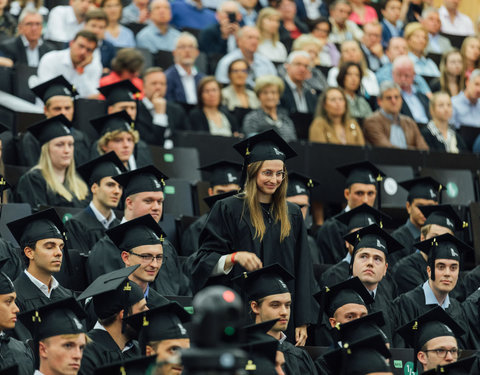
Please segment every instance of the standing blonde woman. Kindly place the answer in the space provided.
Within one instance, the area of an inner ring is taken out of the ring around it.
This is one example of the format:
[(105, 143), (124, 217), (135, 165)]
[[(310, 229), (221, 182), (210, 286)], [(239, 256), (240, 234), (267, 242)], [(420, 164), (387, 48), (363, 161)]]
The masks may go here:
[(260, 43), (256, 52), (260, 53), (275, 63), (281, 63), (286, 61), (287, 55), (287, 51), (283, 43), (279, 41), (279, 31), (281, 15), (280, 12), (275, 9), (270, 7), (266, 7), (261, 10), (257, 19), (257, 27), (260, 32)]

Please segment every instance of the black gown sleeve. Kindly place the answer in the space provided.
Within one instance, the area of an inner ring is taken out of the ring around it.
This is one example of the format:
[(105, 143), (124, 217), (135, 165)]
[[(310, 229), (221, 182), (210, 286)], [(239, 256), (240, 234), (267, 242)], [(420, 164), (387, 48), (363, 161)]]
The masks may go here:
[(29, 203), (33, 210), (34, 209), (40, 206), (47, 206), (49, 205), (47, 193), (47, 186), (45, 180), (41, 174), (40, 170), (32, 169), (22, 176), (19, 181), (16, 190), (17, 202), (25, 203)]

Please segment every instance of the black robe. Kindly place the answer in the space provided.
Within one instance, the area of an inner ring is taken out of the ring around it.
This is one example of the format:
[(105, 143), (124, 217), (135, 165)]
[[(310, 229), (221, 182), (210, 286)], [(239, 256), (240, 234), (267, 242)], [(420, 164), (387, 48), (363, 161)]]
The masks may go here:
[[(275, 223), (265, 207), (263, 208), (266, 230), (262, 243), (255, 235), (255, 229), (250, 220), (249, 210), (244, 207), (244, 200), (237, 196), (233, 196), (218, 201), (214, 204), (200, 237), (200, 248), (198, 252), (192, 255), (193, 259), (191, 273), (194, 292), (204, 288), (215, 266), (221, 257), (236, 251), (249, 251), (254, 253), (262, 260), (263, 266), (279, 263), (294, 276), (296, 280), (291, 280), (287, 284), (292, 296), (293, 307), (287, 336), (294, 339), (294, 327), (315, 323), (318, 315), (318, 306), (312, 296), (317, 291), (308, 245), (307, 234), (302, 214), (298, 205), (287, 202), (288, 214), (291, 225), (291, 234), (280, 243), (280, 223)], [(245, 271), (238, 263), (233, 268), (229, 274), (217, 279), (217, 282), (231, 287), (231, 279)]]
[(295, 346), (286, 340), (280, 344), (278, 350), (284, 353), (285, 361), (285, 367), (287, 375), (318, 375), (314, 364), (309, 354), (304, 350), (300, 348)]
[(409, 255), (398, 261), (393, 268), (393, 277), (397, 284), (399, 294), (405, 293), (424, 283), (428, 278), (427, 269), (427, 263), (419, 251)]
[[(84, 251), (88, 253), (94, 246), (105, 234), (106, 229), (97, 219), (91, 208), (88, 206), (83, 210), (76, 214), (64, 223), (68, 233), (67, 245), (71, 249), (75, 249)], [(110, 224), (109, 228), (112, 228), (121, 223), (116, 217)]]
[(11, 280), (15, 280), (20, 275), (23, 270), (25, 266), (22, 259), (20, 255), (20, 249), (13, 246), (13, 244), (0, 238), (0, 259), (8, 258), (7, 262), (2, 266), (0, 270), (6, 274)]
[(199, 240), (200, 234), (207, 220), (208, 213), (201, 216), (195, 221), (185, 230), (181, 239), (181, 247), (183, 255), (188, 256), (194, 253), (198, 250), (199, 246)]
[(307, 236), (312, 262), (314, 264), (323, 264), (324, 262), (323, 257), (321, 253), (314, 237), (309, 234)]
[(480, 265), (478, 266), (477, 266), (466, 274), (463, 278), (464, 295), (467, 297), (471, 295), (472, 293), (476, 292), (478, 288), (480, 285)]
[(148, 308), (151, 309), (170, 303), (170, 302), (171, 301), (164, 297), (152, 288), (150, 287), (148, 291), (148, 294), (146, 298)]
[(336, 216), (344, 213), (344, 210), (339, 214), (326, 220), (322, 226), (318, 229), (315, 235), (315, 239), (325, 264), (335, 264), (343, 259), (346, 255), (347, 251), (343, 237), (347, 232), (347, 226), (336, 219)]
[(389, 255), (389, 263), (392, 267), (401, 259), (413, 253), (414, 251), (414, 244), (419, 241), (419, 238), (414, 238), (407, 226), (406, 222), (405, 224), (401, 226), (391, 233), (392, 237), (394, 238), (404, 246), (403, 249), (397, 251)]
[(132, 341), (133, 347), (123, 353), (116, 343), (107, 331), (99, 329), (94, 329), (88, 332), (88, 336), (94, 341), (86, 346), (83, 354), (79, 375), (90, 375), (94, 373), (95, 369), (112, 363), (137, 357), (141, 356), (141, 352), (137, 341)]
[[(150, 286), (162, 295), (169, 296), (180, 296), (191, 295), (189, 281), (181, 269), (176, 251), (172, 244), (166, 239), (163, 245), (164, 254), (167, 258), (164, 262), (155, 280)], [(121, 257), (121, 252), (110, 239), (105, 235), (93, 248), (89, 255), (87, 263), (87, 278), (90, 283), (103, 274), (126, 267)]]
[(470, 337), (472, 345), (472, 349), (480, 350), (480, 313), (479, 309), (480, 301), (480, 290), (478, 289), (468, 297), (462, 304), (462, 308), (465, 316), (469, 325), (470, 331)]
[(74, 195), (71, 202), (70, 202), (58, 194), (49, 189), (44, 178), (41, 173), (40, 169), (35, 168), (30, 170), (22, 176), (20, 178), (16, 190), (16, 201), (30, 204), (33, 210), (37, 209), (41, 206), (71, 207), (82, 208), (88, 205), (89, 201), (88, 197), (84, 200), (80, 201)]
[(18, 375), (31, 375), (34, 373), (35, 365), (35, 361), (33, 353), (30, 347), (24, 342), (11, 338), (4, 334), (0, 336), (0, 371), (16, 364), (18, 365)]

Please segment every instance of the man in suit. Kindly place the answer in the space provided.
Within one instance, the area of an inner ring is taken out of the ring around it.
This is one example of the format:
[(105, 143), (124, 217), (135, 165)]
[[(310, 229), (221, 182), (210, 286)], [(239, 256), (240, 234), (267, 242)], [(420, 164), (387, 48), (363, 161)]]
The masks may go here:
[(395, 82), (385, 81), (380, 86), (380, 95), (377, 99), (380, 109), (375, 112), (364, 120), (364, 135), (367, 141), (375, 146), (411, 149), (428, 150), (428, 146), (422, 136), (416, 123), (411, 118), (400, 113), (402, 103), (401, 88)]
[(44, 54), (52, 50), (54, 48), (48, 43), (43, 41), (42, 36), (42, 29), (43, 17), (36, 9), (25, 9), (21, 14), (19, 18), (18, 31), (18, 36), (4, 41), (0, 45), (0, 51), (8, 58), (12, 60), (14, 64), (24, 64), (33, 67), (37, 67), (40, 59)]
[(280, 102), (282, 106), (290, 111), (290, 113), (314, 113), (317, 101), (317, 96), (305, 87), (305, 80), (310, 77), (311, 60), (310, 55), (304, 51), (296, 51), (289, 54), (285, 65), (287, 74), (286, 74), (284, 79), (285, 83), (285, 89)]
[(180, 105), (165, 99), (165, 95), (167, 91), (167, 79), (165, 74), (161, 68), (157, 67), (153, 67), (146, 70), (143, 77), (144, 91), (144, 98), (138, 102), (138, 110), (137, 114), (136, 125), (142, 139), (150, 144), (162, 146), (166, 148), (173, 148), (173, 143), (172, 139), (174, 131), (189, 129), (188, 118)]
[(425, 9), (422, 13), (422, 24), (429, 33), (429, 42), (426, 49), (426, 53), (431, 53), (442, 54), (452, 49), (452, 46), (449, 39), (441, 35), (440, 34), (441, 27), (442, 25), (438, 9), (433, 7)]
[(198, 71), (194, 65), (195, 61), (199, 54), (197, 39), (191, 34), (187, 32), (182, 32), (177, 40), (173, 53), (175, 64), (168, 68), (165, 72), (167, 80), (167, 86), (166, 99), (182, 103), (186, 103), (192, 105), (197, 104), (197, 97), (196, 90), (198, 83), (204, 74)]

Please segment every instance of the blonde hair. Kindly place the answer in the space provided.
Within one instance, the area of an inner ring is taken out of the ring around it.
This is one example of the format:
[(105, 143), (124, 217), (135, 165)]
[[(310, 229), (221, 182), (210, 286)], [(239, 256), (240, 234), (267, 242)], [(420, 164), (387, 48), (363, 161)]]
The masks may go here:
[(76, 172), (75, 163), (73, 156), (70, 165), (66, 168), (65, 175), (65, 182), (61, 183), (56, 177), (49, 153), (49, 146), (51, 141), (50, 141), (42, 145), (38, 164), (31, 169), (39, 169), (46, 182), (48, 189), (61, 196), (70, 202), (73, 200), (74, 196), (79, 200), (83, 200), (88, 196), (89, 192), (87, 185), (85, 183)]
[[(242, 216), (245, 212), (245, 208), (248, 208), (250, 215), (250, 219), (255, 230), (255, 234), (254, 238), (259, 238), (262, 242), (266, 229), (261, 205), (258, 198), (256, 178), (264, 162), (265, 161), (257, 161), (248, 165), (247, 170), (247, 176), (244, 193), (242, 196), (244, 200), (244, 210)], [(288, 211), (286, 198), (286, 194), (288, 183), (288, 177), (286, 169), (284, 164), (285, 178), (272, 196), (273, 200), (270, 210), (270, 212), (276, 223), (280, 221), (281, 228), (280, 233), (280, 242), (290, 235), (291, 227), (290, 221), (288, 215)]]
[(258, 77), (255, 82), (254, 91), (258, 98), (259, 95), (266, 87), (271, 86), (276, 86), (278, 89), (280, 96), (282, 95), (285, 87), (284, 88), (284, 83), (282, 79), (277, 76), (269, 75), (265, 75)]
[(408, 40), (412, 35), (414, 33), (419, 30), (422, 30), (428, 37), (428, 32), (424, 26), (421, 23), (417, 22), (408, 23), (404, 30), (404, 37), (408, 42)]
[(429, 103), (429, 108), (430, 112), (432, 115), (433, 117), (433, 112), (439, 98), (439, 97), (443, 96), (447, 96), (451, 101), (451, 97), (449, 93), (445, 91), (437, 91), (439, 92), (435, 92), (432, 96)]
[(310, 34), (303, 34), (296, 39), (295, 40), (292, 45), (292, 51), (295, 51), (304, 50), (307, 46), (311, 45), (315, 45), (321, 52), (322, 48), (322, 44), (319, 39), (318, 39)]
[[(93, 342), (93, 340), (85, 333), (79, 333), (77, 334), (65, 334), (59, 335), (62, 339), (69, 340), (73, 340), (77, 339), (80, 335), (84, 335), (85, 337), (86, 343), (87, 345)], [(48, 345), (50, 337), (49, 337), (42, 340), (40, 340)]]
[(135, 144), (137, 144), (140, 138), (138, 131), (130, 129), (131, 130), (125, 130), (121, 129), (105, 133), (98, 141), (97, 144), (97, 150), (101, 156), (102, 155), (106, 152), (102, 149), (107, 146), (107, 144), (122, 133), (122, 132), (126, 132), (132, 135)]
[[(263, 28), (262, 24), (264, 19), (267, 18), (277, 16), (280, 21), (281, 17), (281, 16), (280, 12), (276, 9), (271, 7), (265, 7), (259, 12), (256, 25), (260, 33), (260, 42), (262, 42), (266, 40), (266, 36), (263, 30)], [(272, 43), (274, 47), (276, 44), (279, 40), (279, 32), (277, 29), (277, 32), (273, 35), (272, 39)]]

